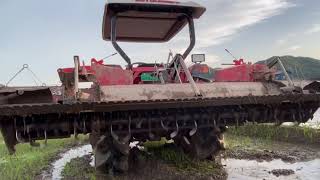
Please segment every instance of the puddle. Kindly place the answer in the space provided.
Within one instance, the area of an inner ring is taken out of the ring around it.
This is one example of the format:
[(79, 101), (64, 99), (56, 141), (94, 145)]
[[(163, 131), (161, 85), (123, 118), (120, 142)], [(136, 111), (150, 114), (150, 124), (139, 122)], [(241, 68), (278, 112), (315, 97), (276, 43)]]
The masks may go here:
[[(73, 159), (87, 155), (91, 154), (92, 153), (92, 149), (91, 145), (85, 145), (80, 147), (71, 149), (68, 151), (62, 154), (61, 153), (61, 158), (57, 160), (51, 164), (53, 168), (52, 169), (51, 177), (47, 179), (59, 180), (62, 179), (61, 173), (66, 165), (68, 163)], [(46, 179), (45, 177), (42, 179)]]
[[(60, 158), (51, 164), (52, 168), (52, 172), (43, 172), (42, 175), (42, 179), (58, 180), (62, 179), (62, 172), (66, 165), (68, 163), (73, 159), (87, 155), (92, 154), (92, 146), (90, 145), (85, 145), (80, 147), (71, 149), (64, 153), (60, 155)], [(144, 149), (138, 145), (138, 142), (134, 142), (130, 144), (130, 148), (137, 147), (140, 149)], [(90, 163), (91, 166), (94, 167), (94, 156), (92, 156), (92, 159)], [(1, 164), (1, 160), (0, 162)]]
[[(259, 162), (252, 160), (243, 160), (231, 159), (222, 160), (222, 163), (225, 167), (227, 171), (229, 180), (253, 180), (260, 179), (271, 180), (275, 179), (280, 180), (288, 179), (307, 180), (320, 180), (320, 159), (318, 159), (306, 162), (286, 163), (281, 160), (274, 160), (269, 162), (263, 161), (265, 162)], [(292, 170), (296, 173), (288, 176), (281, 176), (277, 177), (270, 172), (275, 169), (285, 169)]]

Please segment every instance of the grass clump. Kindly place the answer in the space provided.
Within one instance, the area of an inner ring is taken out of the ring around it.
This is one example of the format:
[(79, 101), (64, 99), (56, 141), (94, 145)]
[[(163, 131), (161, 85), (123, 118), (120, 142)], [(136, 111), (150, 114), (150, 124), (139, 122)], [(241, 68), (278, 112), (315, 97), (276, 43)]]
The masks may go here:
[(1, 132), (0, 135), (0, 145), (4, 144), (4, 142)]
[(2, 137), (0, 137), (0, 175), (1, 179), (6, 179), (10, 180), (12, 179), (17, 180), (24, 179), (22, 180), (29, 179), (35, 179), (44, 169), (48, 168), (50, 162), (56, 158), (59, 152), (68, 147), (74, 146), (84, 142), (88, 138), (85, 136), (80, 136), (80, 140), (76, 140), (73, 138), (54, 140), (48, 140), (47, 146), (44, 146), (42, 141), (38, 141), (41, 143), (41, 147), (32, 147), (28, 144), (20, 144), (16, 145), (16, 153), (10, 156), (5, 145), (3, 142)]
[(233, 135), (240, 136), (247, 136), (266, 139), (269, 140), (273, 140), (290, 142), (299, 143), (308, 143), (315, 144), (320, 143), (320, 130), (304, 126), (303, 127), (299, 126), (279, 126), (263, 124), (264, 125), (248, 124), (247, 125), (236, 127), (230, 127), (228, 133)]
[(96, 179), (95, 176), (95, 170), (94, 168), (90, 166), (91, 156), (92, 155), (87, 155), (87, 156), (79, 158), (72, 159), (71, 162), (67, 163), (67, 164), (64, 168), (62, 174), (64, 180), (69, 179), (75, 179), (92, 180)]

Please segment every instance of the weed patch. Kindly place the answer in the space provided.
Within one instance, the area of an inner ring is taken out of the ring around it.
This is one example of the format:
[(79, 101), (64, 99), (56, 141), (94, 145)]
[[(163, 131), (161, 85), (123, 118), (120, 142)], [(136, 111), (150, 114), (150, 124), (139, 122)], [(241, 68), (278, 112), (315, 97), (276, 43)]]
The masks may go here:
[(79, 179), (88, 180), (95, 179), (95, 170), (94, 168), (90, 166), (91, 156), (92, 155), (89, 155), (79, 158), (72, 159), (71, 162), (67, 163), (62, 173), (63, 178), (64, 180), (71, 179)]
[(303, 127), (299, 126), (285, 126), (263, 125), (253, 125), (249, 124), (251, 125), (246, 125), (237, 127), (233, 127), (229, 128), (228, 134), (230, 134), (238, 136), (247, 136), (266, 139), (269, 140), (273, 140), (290, 142), (297, 143), (319, 144), (320, 144), (320, 131), (319, 129), (315, 129), (304, 126)]

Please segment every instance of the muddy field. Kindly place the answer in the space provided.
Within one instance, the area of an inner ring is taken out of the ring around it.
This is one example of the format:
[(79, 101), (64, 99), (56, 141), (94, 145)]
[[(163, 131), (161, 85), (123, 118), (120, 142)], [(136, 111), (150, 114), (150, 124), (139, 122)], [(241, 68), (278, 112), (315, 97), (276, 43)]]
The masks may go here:
[[(49, 178), (60, 179), (113, 179), (117, 180), (136, 179), (164, 179), (168, 180), (175, 179), (201, 179), (205, 180), (220, 179), (312, 179), (316, 180), (320, 178), (320, 145), (317, 143), (312, 143), (290, 142), (291, 138), (285, 139), (282, 141), (259, 137), (240, 136), (238, 131), (232, 129), (226, 135), (225, 139), (226, 143), (226, 150), (219, 154), (214, 161), (206, 161), (198, 162), (191, 159), (172, 144), (163, 142), (149, 143), (145, 144), (144, 150), (133, 149), (133, 155), (130, 159), (130, 172), (125, 175), (120, 175), (108, 176), (96, 173), (93, 167), (93, 158), (89, 146), (83, 146), (81, 152), (85, 149), (87, 153), (81, 157), (76, 157), (70, 160), (70, 156), (64, 157), (69, 159), (59, 171), (62, 173), (57, 176), (56, 174)], [(306, 135), (300, 134), (301, 138), (311, 138)], [(251, 129), (253, 127), (245, 127)]]
[(0, 164), (0, 175), (5, 179), (111, 179), (119, 180), (134, 179), (164, 179), (168, 180), (175, 179), (201, 179), (205, 180), (220, 179), (305, 179), (316, 180), (320, 178), (320, 134), (319, 130), (295, 126), (286, 127), (288, 126), (279, 127), (267, 125), (250, 125), (242, 127), (230, 127), (225, 137), (226, 149), (216, 156), (214, 161), (210, 160), (199, 162), (190, 158), (171, 143), (165, 141), (155, 142), (151, 142), (144, 144), (143, 149), (133, 148), (130, 160), (130, 170), (128, 174), (122, 175), (106, 176), (95, 171), (92, 150), (91, 146), (86, 144), (87, 137), (82, 137), (79, 145), (79, 140), (70, 139), (49, 141), (47, 146), (42, 146), (37, 148), (31, 147), (27, 144), (18, 146), (18, 153), (14, 156), (10, 156), (6, 153), (2, 139), (0, 142), (0, 146), (2, 154)]

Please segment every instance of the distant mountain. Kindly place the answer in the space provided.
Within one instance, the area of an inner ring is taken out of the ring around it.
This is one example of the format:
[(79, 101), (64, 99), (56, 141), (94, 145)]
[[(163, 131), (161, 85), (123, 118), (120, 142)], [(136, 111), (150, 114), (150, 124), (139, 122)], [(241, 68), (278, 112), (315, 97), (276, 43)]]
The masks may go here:
[[(280, 58), (289, 74), (290, 74), (291, 78), (296, 79), (314, 80), (320, 80), (320, 60), (312, 58), (306, 57), (283, 56), (282, 56)], [(274, 57), (269, 58), (269, 59), (257, 62), (259, 64), (263, 64), (271, 62), (276, 57)], [(277, 70), (281, 70), (279, 65), (277, 65)]]

